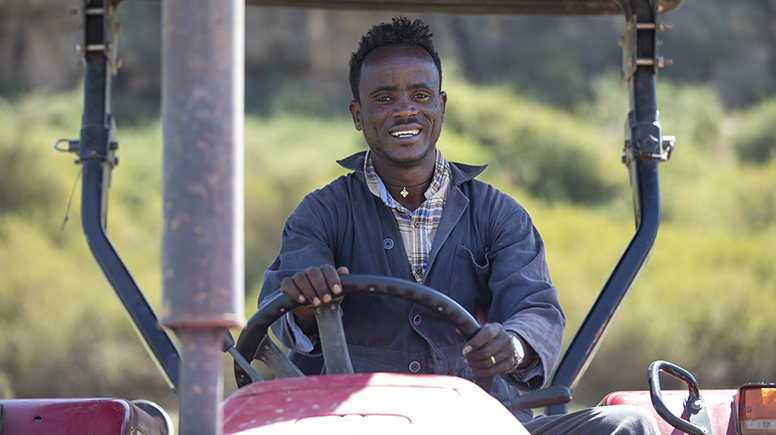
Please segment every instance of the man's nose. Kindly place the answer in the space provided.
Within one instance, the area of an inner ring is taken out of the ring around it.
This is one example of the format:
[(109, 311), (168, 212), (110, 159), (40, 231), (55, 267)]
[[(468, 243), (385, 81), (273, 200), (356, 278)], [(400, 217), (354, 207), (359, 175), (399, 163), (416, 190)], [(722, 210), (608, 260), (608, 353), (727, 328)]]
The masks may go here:
[(394, 112), (394, 117), (401, 118), (401, 117), (405, 118), (417, 115), (418, 111), (417, 106), (414, 100), (409, 96), (398, 96), (397, 99)]

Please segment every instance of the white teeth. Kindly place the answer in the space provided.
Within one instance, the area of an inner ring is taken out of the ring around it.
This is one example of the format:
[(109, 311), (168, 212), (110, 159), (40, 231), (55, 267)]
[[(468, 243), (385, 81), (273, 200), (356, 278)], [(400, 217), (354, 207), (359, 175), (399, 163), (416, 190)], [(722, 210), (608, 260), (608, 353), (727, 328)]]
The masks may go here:
[(412, 137), (413, 136), (419, 134), (420, 130), (416, 129), (412, 130), (400, 131), (398, 131), (390, 133), (392, 136), (400, 138)]

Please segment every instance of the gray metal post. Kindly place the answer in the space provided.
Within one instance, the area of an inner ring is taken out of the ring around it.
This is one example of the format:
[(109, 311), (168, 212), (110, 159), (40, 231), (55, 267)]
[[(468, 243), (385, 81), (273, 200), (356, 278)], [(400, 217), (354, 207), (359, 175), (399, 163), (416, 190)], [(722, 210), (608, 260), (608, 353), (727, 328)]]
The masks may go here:
[(221, 385), (222, 367), (221, 342), (225, 328), (241, 327), (243, 323), (244, 251), (243, 239), (244, 203), (243, 171), (244, 133), (244, 0), (164, 0), (163, 5), (163, 35), (162, 106), (164, 149), (164, 219), (162, 265), (163, 285), (163, 325), (173, 329), (181, 340), (183, 357), (179, 387), (180, 407), (180, 434), (221, 434), (221, 417), (217, 407), (223, 396)]

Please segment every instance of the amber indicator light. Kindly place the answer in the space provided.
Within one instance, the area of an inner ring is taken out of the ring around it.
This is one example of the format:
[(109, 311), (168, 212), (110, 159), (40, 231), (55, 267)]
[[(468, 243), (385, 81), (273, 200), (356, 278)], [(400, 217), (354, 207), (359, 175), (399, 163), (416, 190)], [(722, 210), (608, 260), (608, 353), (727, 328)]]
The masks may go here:
[(750, 385), (746, 385), (740, 388), (737, 396), (738, 408), (739, 432), (742, 435), (764, 435), (776, 434), (776, 384), (754, 384)]

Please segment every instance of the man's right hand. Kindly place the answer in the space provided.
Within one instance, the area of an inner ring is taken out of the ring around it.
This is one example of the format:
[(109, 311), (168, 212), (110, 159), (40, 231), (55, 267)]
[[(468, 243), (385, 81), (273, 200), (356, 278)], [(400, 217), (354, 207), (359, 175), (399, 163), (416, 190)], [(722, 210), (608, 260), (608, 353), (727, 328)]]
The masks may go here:
[[(348, 275), (348, 268), (343, 266), (336, 269), (331, 265), (324, 265), (320, 267), (311, 267), (296, 273), (291, 277), (284, 278), (281, 283), (281, 291), (287, 294), (301, 303), (319, 306), (330, 301), (341, 294), (342, 288), (339, 275)], [(301, 319), (310, 319), (313, 314), (310, 309), (303, 305), (293, 310), (298, 320), (302, 320), (299, 325), (304, 331), (307, 322)]]

